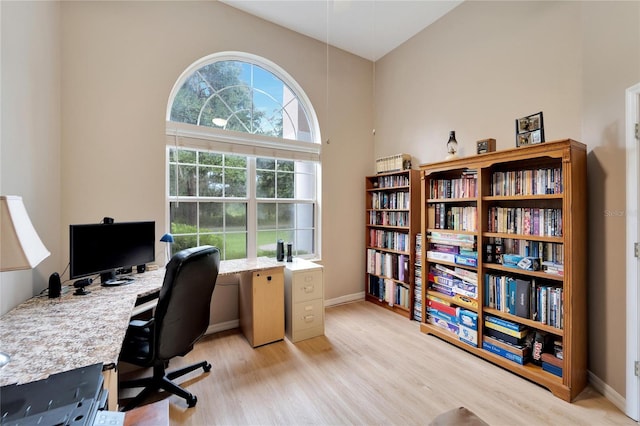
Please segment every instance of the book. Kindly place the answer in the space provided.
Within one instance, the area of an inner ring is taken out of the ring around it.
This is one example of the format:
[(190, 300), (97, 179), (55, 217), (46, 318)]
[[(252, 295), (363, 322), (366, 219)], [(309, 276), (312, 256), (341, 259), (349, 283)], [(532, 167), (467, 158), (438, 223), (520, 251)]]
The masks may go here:
[(484, 320), (504, 327), (505, 327), (515, 331), (520, 331), (527, 328), (525, 325), (517, 323), (500, 318), (489, 315), (486, 315)]
[(499, 347), (505, 350), (528, 359), (531, 353), (531, 347), (524, 345), (516, 345), (505, 342), (490, 336), (484, 335), (483, 340), (488, 342), (495, 346)]
[(559, 368), (563, 368), (563, 360), (550, 353), (542, 353), (541, 358), (542, 362), (546, 362), (555, 366)]
[(484, 340), (482, 345), (483, 349), (500, 356), (504, 358), (517, 363), (521, 365), (525, 364), (527, 360), (523, 356), (515, 354), (504, 349), (500, 347), (494, 345), (486, 340)]
[(511, 336), (520, 339), (525, 337), (528, 333), (528, 329), (514, 330), (510, 328), (506, 327), (490, 322), (485, 319), (485, 328), (492, 329)]
[(513, 336), (491, 328), (485, 326), (484, 330), (485, 334), (503, 341), (509, 343), (516, 345), (523, 345), (525, 341), (526, 336), (522, 338), (518, 338)]
[(449, 306), (436, 300), (433, 300), (431, 296), (427, 296), (427, 306), (432, 309), (445, 313), (448, 315), (458, 317), (458, 312), (460, 308)]
[(516, 298), (515, 303), (515, 315), (524, 318), (530, 318), (530, 288), (532, 282), (520, 279), (516, 279), (516, 283), (515, 294)]
[(455, 259), (454, 260), (456, 264), (458, 264), (466, 266), (477, 267), (477, 255), (476, 258), (471, 257), (462, 255), (455, 255)]
[(562, 368), (554, 365), (550, 363), (542, 361), (542, 369), (559, 377), (562, 377)]
[(427, 251), (427, 259), (431, 260), (442, 261), (453, 263), (455, 262), (456, 255), (451, 253), (445, 253), (437, 251), (435, 251), (429, 250), (431, 251)]

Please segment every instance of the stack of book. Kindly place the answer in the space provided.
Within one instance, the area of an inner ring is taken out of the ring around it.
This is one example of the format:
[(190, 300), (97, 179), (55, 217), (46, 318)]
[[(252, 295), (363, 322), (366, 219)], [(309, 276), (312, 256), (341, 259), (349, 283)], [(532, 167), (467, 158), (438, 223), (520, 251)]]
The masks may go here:
[(466, 234), (455, 234), (436, 232), (431, 232), (429, 236), (429, 249), (427, 252), (427, 257), (429, 260), (450, 262), (466, 266), (477, 267), (477, 249), (474, 236)]
[(414, 279), (414, 307), (413, 318), (417, 321), (422, 321), (422, 261), (421, 257), (422, 251), (422, 233), (417, 233), (415, 242), (416, 240)]
[(498, 355), (522, 365), (529, 361), (530, 355), (530, 342), (528, 342), (529, 330), (526, 326), (494, 316), (486, 315), (484, 321), (483, 349)]
[(563, 360), (559, 358), (553, 354), (549, 353), (543, 353), (541, 356), (542, 365), (542, 369), (553, 374), (557, 376), (562, 377)]
[(451, 268), (438, 264), (430, 265), (429, 276), (428, 275), (430, 288), (451, 297), (459, 295), (465, 298), (477, 300), (477, 273), (460, 268)]
[(446, 300), (429, 294), (426, 299), (427, 307), (426, 311), (427, 315), (427, 322), (442, 328), (457, 336), (462, 341), (474, 346), (478, 346), (477, 331), (477, 315), (476, 313), (454, 305)]
[(453, 306), (445, 300), (432, 295), (428, 295), (426, 301), (427, 306), (426, 310), (427, 316), (427, 322), (445, 329), (457, 336), (459, 331), (458, 320), (458, 312), (460, 308)]

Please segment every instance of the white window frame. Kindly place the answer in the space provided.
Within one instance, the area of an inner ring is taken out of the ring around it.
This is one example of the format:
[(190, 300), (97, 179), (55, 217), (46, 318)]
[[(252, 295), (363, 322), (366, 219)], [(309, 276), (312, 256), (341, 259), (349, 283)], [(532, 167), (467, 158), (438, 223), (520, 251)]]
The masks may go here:
[[(169, 95), (166, 113), (166, 191), (165, 213), (167, 229), (170, 229), (170, 217), (169, 206), (171, 201), (179, 201), (180, 196), (169, 196), (169, 148), (187, 148), (232, 154), (316, 162), (316, 199), (314, 213), (315, 234), (314, 239), (314, 253), (304, 257), (321, 259), (321, 170), (321, 137), (317, 116), (309, 99), (295, 80), (283, 69), (274, 63), (262, 57), (242, 52), (220, 52), (199, 59), (186, 68), (176, 81)], [(254, 64), (270, 72), (280, 79), (295, 94), (307, 113), (311, 132), (311, 142), (307, 142), (289, 139), (246, 133), (171, 121), (171, 110), (175, 97), (186, 80), (197, 70), (204, 66), (217, 61), (239, 61)], [(250, 187), (247, 216), (248, 225), (247, 246), (247, 255), (250, 259), (257, 256), (257, 220), (255, 213), (257, 203), (255, 189), (255, 182), (247, 182)], [(254, 171), (249, 170), (249, 177), (256, 175)]]

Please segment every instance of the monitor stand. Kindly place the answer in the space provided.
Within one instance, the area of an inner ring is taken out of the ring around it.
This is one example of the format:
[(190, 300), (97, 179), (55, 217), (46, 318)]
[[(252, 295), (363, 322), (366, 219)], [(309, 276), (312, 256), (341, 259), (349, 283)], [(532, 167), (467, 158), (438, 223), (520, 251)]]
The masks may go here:
[(134, 281), (134, 278), (127, 276), (122, 275), (118, 276), (115, 271), (100, 274), (102, 286), (117, 286), (121, 285), (128, 284)]

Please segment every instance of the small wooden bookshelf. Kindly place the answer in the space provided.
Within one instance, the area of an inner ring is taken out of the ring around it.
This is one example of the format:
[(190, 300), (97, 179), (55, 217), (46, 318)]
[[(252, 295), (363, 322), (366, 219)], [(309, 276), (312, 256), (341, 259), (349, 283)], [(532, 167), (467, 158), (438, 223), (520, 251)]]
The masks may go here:
[(420, 211), (419, 170), (407, 169), (400, 171), (373, 175), (365, 177), (365, 234), (366, 247), (365, 272), (365, 295), (366, 300), (389, 309), (408, 318), (413, 320), (414, 300), (414, 289), (415, 237), (420, 231)]
[[(420, 166), (421, 191), (422, 285), (423, 290), (421, 332), (433, 335), (547, 388), (555, 395), (570, 402), (583, 390), (587, 383), (586, 252), (586, 145), (572, 140), (561, 140)], [(555, 355), (543, 363), (538, 350)], [(498, 331), (498, 342), (484, 335), (495, 336)], [(459, 292), (466, 292), (467, 298), (461, 298)]]

